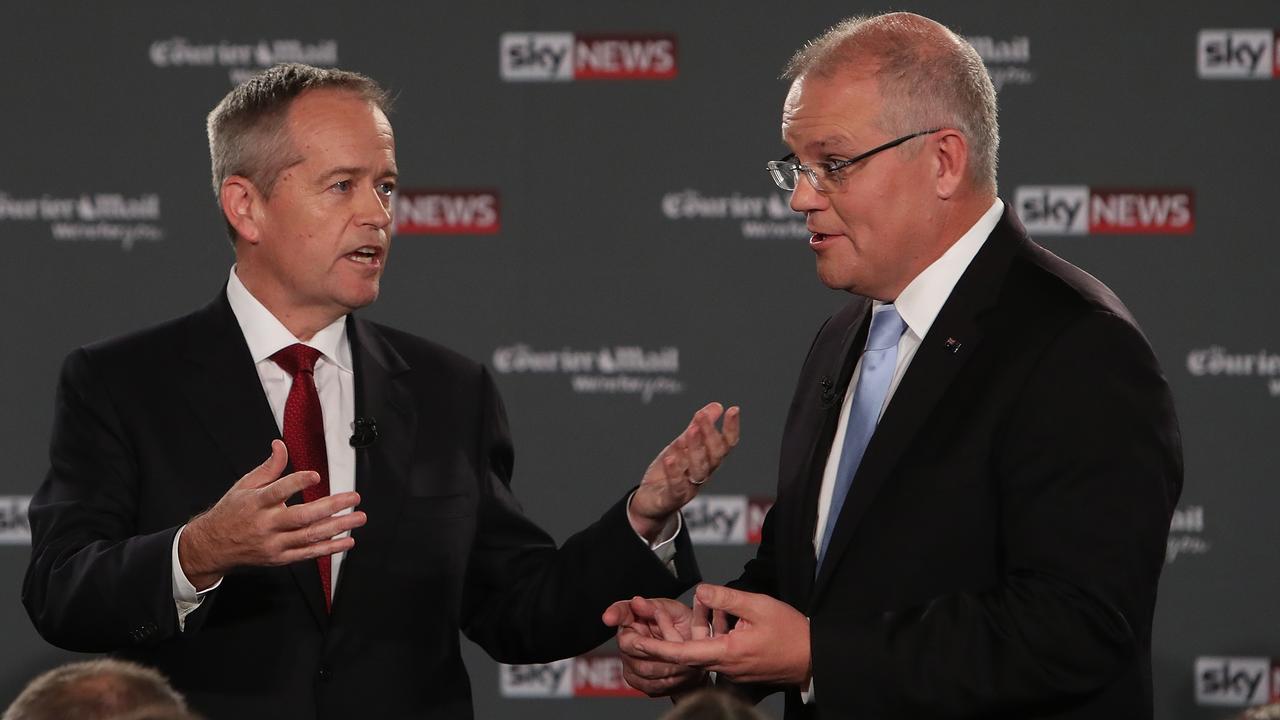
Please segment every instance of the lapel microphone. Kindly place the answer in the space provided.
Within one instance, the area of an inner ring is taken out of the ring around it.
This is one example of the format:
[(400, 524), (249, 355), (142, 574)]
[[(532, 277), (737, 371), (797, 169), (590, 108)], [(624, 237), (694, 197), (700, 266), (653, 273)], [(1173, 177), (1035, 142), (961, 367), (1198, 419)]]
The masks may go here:
[(350, 445), (354, 448), (359, 449), (370, 447), (379, 438), (375, 418), (365, 418), (357, 417), (352, 424), (353, 432), (349, 440)]
[(835, 398), (835, 394), (833, 382), (829, 376), (824, 376), (818, 381), (821, 389), (820, 397), (822, 407), (828, 409), (834, 405)]

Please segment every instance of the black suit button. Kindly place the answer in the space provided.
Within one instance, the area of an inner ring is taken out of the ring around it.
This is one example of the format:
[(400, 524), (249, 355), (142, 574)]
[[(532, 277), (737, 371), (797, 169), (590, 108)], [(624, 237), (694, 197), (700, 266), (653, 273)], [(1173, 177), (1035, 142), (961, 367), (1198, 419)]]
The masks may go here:
[(330, 669), (326, 666), (321, 666), (318, 671), (318, 679), (322, 682), (327, 682), (331, 679), (332, 675)]

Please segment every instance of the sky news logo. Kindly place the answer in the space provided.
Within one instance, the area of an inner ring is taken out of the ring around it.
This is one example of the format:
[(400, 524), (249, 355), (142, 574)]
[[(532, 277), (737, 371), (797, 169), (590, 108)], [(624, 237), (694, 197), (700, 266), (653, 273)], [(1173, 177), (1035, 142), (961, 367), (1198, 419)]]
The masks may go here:
[(31, 496), (25, 495), (0, 496), (0, 545), (30, 545), (31, 533), (27, 514)]
[(1203, 29), (1198, 32), (1197, 47), (1197, 72), (1199, 77), (1205, 79), (1263, 79), (1280, 78), (1280, 31), (1269, 29)]
[(483, 189), (479, 190), (398, 190), (394, 202), (395, 234), (400, 235), (477, 235), (497, 233), (501, 230), (499, 193), (495, 190)]
[(772, 498), (737, 495), (714, 495), (702, 494), (690, 501), (682, 510), (685, 527), (689, 530), (691, 542), (696, 545), (758, 545), (761, 540), (761, 531), (765, 516), (774, 503)]
[(1195, 691), (1197, 704), (1213, 706), (1257, 706), (1280, 701), (1280, 660), (1263, 657), (1235, 657), (1201, 656), (1195, 660)]
[(621, 657), (615, 651), (595, 653), (545, 664), (511, 665), (499, 664), (499, 683), (501, 697), (521, 699), (538, 698), (610, 697), (645, 697), (642, 693), (630, 687), (623, 678), (623, 669)]
[(1160, 235), (1194, 233), (1194, 190), (1187, 188), (1097, 188), (1055, 185), (1051, 186), (1019, 186), (1015, 196), (1015, 210), (1029, 233), (1047, 235), (1143, 234)]
[(562, 82), (580, 80), (668, 80), (676, 77), (678, 70), (678, 46), (676, 36), (669, 34), (575, 34), (566, 32), (531, 33), (523, 32), (508, 32), (500, 35), (500, 76), (505, 81), (545, 81)]

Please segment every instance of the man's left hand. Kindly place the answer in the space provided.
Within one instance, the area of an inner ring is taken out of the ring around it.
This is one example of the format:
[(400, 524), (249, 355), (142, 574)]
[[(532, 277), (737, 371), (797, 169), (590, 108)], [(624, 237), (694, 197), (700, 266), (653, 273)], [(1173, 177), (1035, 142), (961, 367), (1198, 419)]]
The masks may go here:
[[(634, 530), (649, 541), (654, 541), (672, 515), (696, 496), (701, 487), (738, 442), (740, 434), (740, 409), (735, 406), (725, 411), (720, 403), (713, 402), (700, 409), (694, 416), (688, 427), (659, 454), (650, 465), (631, 500), (628, 516)], [(723, 414), (722, 428), (717, 430), (716, 423)]]
[[(707, 638), (676, 642), (655, 638), (638, 638), (632, 645), (634, 655), (658, 661), (689, 666), (717, 672), (736, 682), (770, 683), (806, 687), (811, 677), (810, 633), (808, 619), (789, 605), (767, 595), (744, 592), (721, 586), (703, 584), (696, 591), (697, 604), (713, 612), (718, 611), (739, 617), (736, 626), (727, 633)], [(704, 617), (693, 620), (699, 623), (707, 623)]]

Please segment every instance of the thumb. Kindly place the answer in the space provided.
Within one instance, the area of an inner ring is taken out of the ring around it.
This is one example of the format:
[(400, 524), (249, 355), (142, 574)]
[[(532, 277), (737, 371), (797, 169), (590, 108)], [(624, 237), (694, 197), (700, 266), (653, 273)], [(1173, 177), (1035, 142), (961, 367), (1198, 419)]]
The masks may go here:
[(241, 479), (240, 484), (248, 488), (259, 488), (267, 485), (279, 478), (288, 465), (288, 454), (287, 449), (283, 441), (279, 439), (274, 439), (271, 444), (271, 454), (263, 463), (249, 472)]
[(754, 593), (749, 593), (722, 586), (707, 584), (702, 584), (695, 590), (696, 599), (709, 609), (723, 611), (749, 621), (756, 617), (761, 596)]
[(623, 600), (614, 603), (607, 608), (602, 615), (602, 620), (605, 625), (611, 627), (620, 627), (629, 625), (633, 623), (635, 619), (634, 615), (630, 607), (630, 601)]

